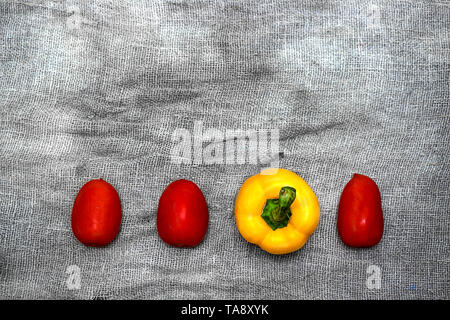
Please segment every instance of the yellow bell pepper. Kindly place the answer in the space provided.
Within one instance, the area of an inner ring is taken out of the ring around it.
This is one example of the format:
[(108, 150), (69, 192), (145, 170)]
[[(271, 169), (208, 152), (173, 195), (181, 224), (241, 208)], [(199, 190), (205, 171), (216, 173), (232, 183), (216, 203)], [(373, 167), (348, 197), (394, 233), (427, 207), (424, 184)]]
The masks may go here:
[(237, 196), (235, 206), (235, 216), (237, 227), (244, 239), (259, 246), (264, 250), (273, 254), (286, 254), (300, 249), (319, 224), (320, 210), (318, 199), (312, 190), (304, 180), (296, 174), (286, 169), (266, 169), (260, 173), (247, 179), (243, 184)]

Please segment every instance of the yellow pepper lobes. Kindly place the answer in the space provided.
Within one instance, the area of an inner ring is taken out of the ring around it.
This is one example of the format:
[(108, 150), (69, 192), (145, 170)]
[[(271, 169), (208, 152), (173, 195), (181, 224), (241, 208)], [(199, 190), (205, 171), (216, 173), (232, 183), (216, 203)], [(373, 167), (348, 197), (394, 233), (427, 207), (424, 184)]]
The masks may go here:
[(260, 173), (247, 179), (243, 184), (237, 196), (235, 206), (235, 216), (237, 227), (244, 239), (259, 246), (264, 250), (273, 254), (286, 254), (300, 249), (319, 224), (320, 210), (318, 199), (312, 190), (304, 180), (296, 174), (286, 169), (266, 169)]

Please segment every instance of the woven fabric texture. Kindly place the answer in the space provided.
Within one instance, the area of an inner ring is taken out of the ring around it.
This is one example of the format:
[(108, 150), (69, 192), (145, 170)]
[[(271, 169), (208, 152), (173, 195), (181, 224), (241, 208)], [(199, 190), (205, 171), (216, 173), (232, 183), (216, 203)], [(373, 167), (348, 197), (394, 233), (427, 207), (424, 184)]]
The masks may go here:
[[(320, 0), (296, 1), (80, 1), (53, 0), (1, 1), (0, 6), (0, 298), (14, 299), (449, 299), (450, 223), (449, 141), (450, 5), (448, 1), (342, 1)], [(234, 201), (241, 184), (268, 164), (277, 154), (269, 154), (264, 161), (229, 164), (224, 160), (213, 164), (187, 157), (181, 165), (173, 153), (175, 132), (184, 129), (191, 134), (201, 125), (205, 148), (212, 132), (232, 130), (279, 130), (279, 166), (299, 173), (315, 192), (322, 208), (319, 226), (302, 250), (283, 256), (270, 255), (241, 238), (234, 221)], [(194, 249), (171, 248), (161, 241), (156, 231), (156, 213), (159, 197), (169, 182), (182, 178), (192, 180), (202, 189), (210, 209), (209, 231), (203, 243)], [(385, 221), (384, 239), (376, 246), (368, 249), (354, 249), (344, 246), (336, 231), (337, 208), (341, 191), (354, 172), (371, 176), (381, 189)], [(99, 177), (114, 185), (122, 199), (123, 217), (121, 230), (115, 241), (105, 248), (86, 248), (74, 238), (70, 222), (73, 200), (83, 183)], [(380, 280), (378, 287), (371, 285), (374, 269)], [(80, 281), (71, 283), (75, 272)]]

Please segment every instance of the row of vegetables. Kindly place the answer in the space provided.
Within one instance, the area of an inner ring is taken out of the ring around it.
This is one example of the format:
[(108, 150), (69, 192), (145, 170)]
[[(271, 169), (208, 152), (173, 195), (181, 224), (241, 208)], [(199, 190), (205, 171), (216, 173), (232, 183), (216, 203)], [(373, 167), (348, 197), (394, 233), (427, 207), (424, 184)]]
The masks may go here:
[[(285, 254), (293, 252), (301, 248), (318, 226), (320, 215), (320, 207), (316, 195), (307, 183), (293, 171), (271, 168), (249, 178), (242, 185), (237, 196), (234, 209), (236, 225), (243, 238), (272, 254)], [(182, 179), (170, 183), (160, 196), (157, 212), (157, 230), (161, 239), (169, 245), (177, 247), (195, 247), (203, 241), (208, 229), (209, 217), (208, 205), (200, 188), (192, 181)], [(342, 191), (337, 214), (337, 228), (339, 236), (345, 244), (351, 247), (370, 247), (375, 245), (382, 239), (384, 224), (380, 192), (376, 183), (369, 177), (355, 173)], [(76, 196), (73, 207), (71, 220), (73, 233), (80, 242), (87, 246), (101, 247), (107, 245), (114, 240), (119, 232), (122, 218), (121, 200), (118, 193), (112, 185), (101, 179), (95, 179), (84, 184)]]

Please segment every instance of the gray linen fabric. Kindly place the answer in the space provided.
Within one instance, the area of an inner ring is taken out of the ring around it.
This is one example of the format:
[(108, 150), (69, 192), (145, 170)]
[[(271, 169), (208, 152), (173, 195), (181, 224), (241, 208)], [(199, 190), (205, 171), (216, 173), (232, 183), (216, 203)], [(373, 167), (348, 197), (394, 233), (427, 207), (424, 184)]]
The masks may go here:
[[(52, 0), (0, 1), (0, 298), (81, 299), (383, 299), (449, 299), (449, 138), (450, 4), (446, 1), (318, 1), (145, 1), (141, 0), (111, 1)], [(236, 194), (246, 178), (259, 172), (269, 162), (234, 164), (178, 163), (172, 155), (174, 131), (184, 129), (193, 134), (196, 120), (207, 130), (279, 129), (280, 166), (297, 172), (316, 191), (321, 207), (321, 219), (317, 230), (302, 249), (286, 256), (273, 256), (244, 241), (236, 228), (233, 211)], [(179, 249), (166, 246), (156, 232), (156, 209), (161, 192), (173, 179), (191, 179), (203, 190), (210, 209), (210, 224), (204, 243), (193, 249)], [(369, 249), (354, 249), (344, 246), (336, 231), (337, 206), (342, 188), (355, 172), (371, 176), (381, 189), (386, 229), (381, 244)], [(79, 243), (72, 234), (70, 220), (73, 201), (80, 187), (89, 180), (100, 177), (113, 184), (121, 196), (123, 212), (122, 229), (114, 242), (105, 248), (88, 248)], [(380, 270), (381, 285), (373, 287), (373, 270)], [(79, 287), (72, 276), (79, 270)]]

